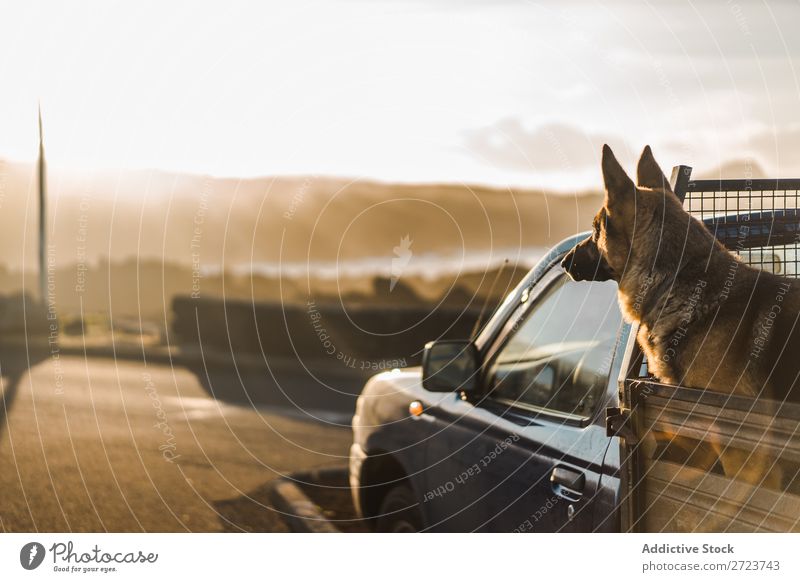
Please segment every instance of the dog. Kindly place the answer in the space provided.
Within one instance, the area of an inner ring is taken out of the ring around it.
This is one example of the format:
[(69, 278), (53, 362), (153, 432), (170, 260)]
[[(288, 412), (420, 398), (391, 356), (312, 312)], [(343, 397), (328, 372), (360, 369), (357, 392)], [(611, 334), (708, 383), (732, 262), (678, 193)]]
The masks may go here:
[(685, 211), (647, 145), (639, 159), (636, 184), (629, 178), (608, 146), (603, 146), (602, 167), (605, 190), (604, 204), (593, 220), (592, 234), (569, 252), (561, 264), (573, 280), (616, 280), (621, 311), (627, 321), (639, 324), (637, 340), (647, 359), (649, 371), (661, 382), (747, 396), (798, 401), (794, 388), (800, 374), (800, 282), (750, 267), (724, 248), (704, 225)]
[[(593, 220), (592, 234), (574, 247), (563, 259), (562, 266), (573, 280), (616, 280), (621, 311), (627, 321), (638, 324), (637, 340), (646, 357), (649, 370), (660, 382), (756, 398), (797, 401), (800, 366), (800, 282), (750, 267), (724, 248), (704, 224), (685, 211), (647, 145), (638, 161), (636, 185), (628, 176), (606, 144), (602, 153), (602, 171), (605, 190), (604, 204)], [(747, 485), (782, 490), (781, 473), (773, 457), (761, 450), (744, 450), (727, 447), (711, 438), (698, 441), (678, 434), (662, 432), (654, 435), (661, 452), (669, 459), (669, 451), (679, 451), (684, 463), (700, 468), (699, 487), (708, 472), (721, 472)], [(697, 520), (696, 529), (721, 528), (720, 522)], [(709, 433), (714, 434), (714, 419), (709, 421)], [(749, 497), (741, 493), (742, 504)]]

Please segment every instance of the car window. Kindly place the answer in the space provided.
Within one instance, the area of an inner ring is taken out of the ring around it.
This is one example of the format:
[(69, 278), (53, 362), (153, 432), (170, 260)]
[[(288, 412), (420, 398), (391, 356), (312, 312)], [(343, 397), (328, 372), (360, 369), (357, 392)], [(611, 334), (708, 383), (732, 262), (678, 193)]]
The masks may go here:
[(617, 336), (622, 320), (617, 301), (617, 285), (613, 281), (601, 282), (574, 282), (565, 274), (560, 274), (536, 300), (533, 307), (522, 305), (517, 316), (521, 318), (492, 363), (488, 375), (490, 398), (510, 405), (536, 409), (547, 409), (586, 418), (592, 413), (598, 400), (602, 397), (608, 380)]

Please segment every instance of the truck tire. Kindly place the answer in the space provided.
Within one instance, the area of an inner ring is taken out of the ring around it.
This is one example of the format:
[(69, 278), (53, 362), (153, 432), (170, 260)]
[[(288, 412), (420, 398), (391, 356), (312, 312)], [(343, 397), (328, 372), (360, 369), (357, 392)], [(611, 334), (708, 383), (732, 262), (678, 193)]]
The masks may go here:
[(417, 501), (414, 496), (412, 491), (407, 484), (401, 483), (389, 490), (382, 500), (375, 524), (375, 532), (388, 533), (408, 533), (419, 532), (422, 528), (422, 520)]

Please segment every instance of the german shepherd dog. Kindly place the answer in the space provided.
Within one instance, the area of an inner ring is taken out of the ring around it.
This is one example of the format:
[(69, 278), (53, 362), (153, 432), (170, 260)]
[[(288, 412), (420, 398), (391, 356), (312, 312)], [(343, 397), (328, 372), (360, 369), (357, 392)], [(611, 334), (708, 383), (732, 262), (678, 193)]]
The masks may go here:
[[(568, 253), (561, 264), (574, 280), (614, 280), (618, 283), (620, 308), (626, 320), (640, 324), (637, 339), (647, 359), (648, 369), (660, 382), (758, 398), (798, 400), (800, 367), (800, 282), (750, 267), (728, 252), (703, 224), (684, 210), (649, 148), (645, 147), (638, 163), (636, 184), (629, 178), (608, 146), (603, 146), (602, 169), (605, 188), (604, 205), (594, 218), (592, 234)], [(757, 485), (780, 479), (780, 472), (772, 470), (773, 461), (758, 453), (715, 450), (709, 463), (721, 463), (726, 474)]]

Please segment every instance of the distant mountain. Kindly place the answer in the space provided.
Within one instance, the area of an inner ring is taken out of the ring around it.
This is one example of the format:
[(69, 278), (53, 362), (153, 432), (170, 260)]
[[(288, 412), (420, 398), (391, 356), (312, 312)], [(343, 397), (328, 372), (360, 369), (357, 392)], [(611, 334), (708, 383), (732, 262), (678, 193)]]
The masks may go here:
[[(49, 176), (48, 233), (52, 263), (57, 267), (134, 259), (166, 261), (199, 269), (223, 269), (283, 261), (334, 261), (386, 255), (391, 258), (395, 247), (407, 236), (415, 253), (459, 252), (488, 249), (550, 246), (568, 235), (587, 229), (603, 197), (594, 191), (572, 196), (542, 191), (445, 184), (394, 184), (315, 176), (253, 178), (243, 180), (149, 171), (53, 172)], [(0, 264), (12, 269), (36, 267), (36, 183), (33, 165), (0, 162)]]
[(692, 176), (696, 179), (710, 179), (714, 180), (727, 179), (744, 179), (748, 178), (757, 179), (769, 177), (757, 161), (750, 159), (731, 160), (717, 168), (710, 171), (698, 173)]

